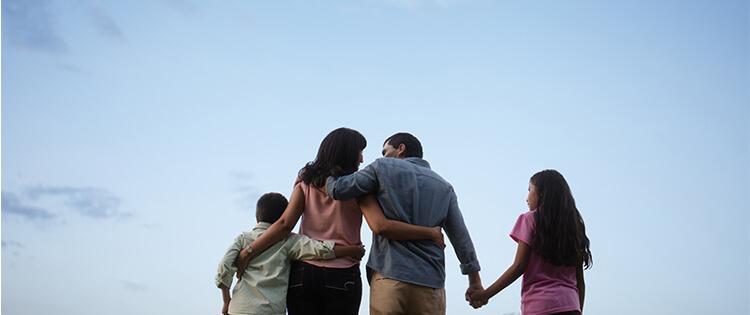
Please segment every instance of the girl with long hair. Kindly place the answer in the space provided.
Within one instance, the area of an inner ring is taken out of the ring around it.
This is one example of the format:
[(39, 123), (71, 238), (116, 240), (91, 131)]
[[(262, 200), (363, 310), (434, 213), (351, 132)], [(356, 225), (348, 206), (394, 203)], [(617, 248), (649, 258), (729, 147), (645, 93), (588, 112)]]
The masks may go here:
[(527, 200), (529, 211), (520, 215), (509, 236), (518, 244), (513, 264), (489, 288), (470, 294), (470, 302), (473, 307), (477, 308), (487, 303), (489, 299), (523, 275), (522, 290), (522, 315), (570, 314), (580, 314), (583, 309), (585, 290), (583, 268), (588, 269), (592, 263), (592, 257), (583, 219), (575, 204), (569, 185), (561, 174), (554, 170), (544, 170), (533, 175), (530, 180)]
[[(366, 139), (354, 129), (340, 128), (329, 133), (321, 143), (315, 159), (304, 166), (299, 172), (289, 204), (281, 218), (268, 228), (266, 232), (253, 242), (249, 248), (244, 249), (238, 262), (238, 270), (242, 271), (248, 261), (289, 234), (301, 217), (300, 234), (319, 240), (332, 240), (339, 245), (361, 245), (360, 232), (363, 214), (372, 230), (387, 238), (395, 240), (431, 240), (444, 246), (443, 236), (439, 227), (429, 228), (386, 219), (375, 197), (368, 196), (358, 200), (335, 201), (326, 194), (324, 187), (328, 177), (346, 175), (357, 171), (363, 159), (362, 152), (366, 146)], [(331, 260), (312, 260), (292, 263), (287, 296), (287, 307), (290, 315), (311, 314), (358, 314), (362, 291), (359, 261), (351, 258), (338, 258)]]

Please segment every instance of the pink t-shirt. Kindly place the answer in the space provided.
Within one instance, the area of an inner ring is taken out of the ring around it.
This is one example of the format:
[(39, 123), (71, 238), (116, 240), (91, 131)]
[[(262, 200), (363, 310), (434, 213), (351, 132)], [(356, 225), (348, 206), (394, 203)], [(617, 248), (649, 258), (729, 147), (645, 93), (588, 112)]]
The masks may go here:
[[(537, 252), (532, 249), (527, 267), (523, 274), (522, 289), (522, 315), (538, 315), (570, 311), (580, 311), (580, 304), (577, 286), (576, 267), (558, 266), (545, 262)], [(534, 210), (520, 215), (509, 236), (517, 242), (522, 241), (531, 247), (535, 226)]]
[[(305, 198), (305, 206), (301, 221), (299, 233), (314, 239), (323, 241), (330, 240), (341, 245), (361, 245), (360, 232), (362, 221), (362, 215), (359, 207), (355, 199), (338, 201), (331, 198), (320, 188), (300, 182)], [(334, 268), (348, 268), (356, 265), (360, 262), (352, 258), (347, 257), (330, 260), (310, 260), (305, 262), (319, 267)]]

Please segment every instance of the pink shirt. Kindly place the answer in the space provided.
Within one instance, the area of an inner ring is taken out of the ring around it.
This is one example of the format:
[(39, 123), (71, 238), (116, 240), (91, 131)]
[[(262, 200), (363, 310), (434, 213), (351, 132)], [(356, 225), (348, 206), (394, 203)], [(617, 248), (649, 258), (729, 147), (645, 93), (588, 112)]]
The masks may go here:
[[(544, 261), (538, 253), (532, 249), (526, 270), (524, 271), (522, 285), (522, 314), (527, 315), (547, 314), (570, 311), (580, 311), (580, 304), (577, 286), (576, 271), (575, 267), (553, 265)], [(531, 247), (535, 225), (534, 211), (530, 211), (520, 215), (509, 236), (517, 242), (522, 241)]]
[[(305, 198), (305, 206), (301, 221), (299, 234), (305, 235), (313, 239), (324, 241), (329, 240), (341, 245), (361, 245), (360, 232), (362, 221), (362, 215), (359, 207), (355, 199), (338, 201), (329, 197), (322, 189), (300, 182)], [(348, 257), (329, 260), (309, 260), (304, 262), (320, 267), (333, 268), (347, 268), (357, 265), (359, 261)]]

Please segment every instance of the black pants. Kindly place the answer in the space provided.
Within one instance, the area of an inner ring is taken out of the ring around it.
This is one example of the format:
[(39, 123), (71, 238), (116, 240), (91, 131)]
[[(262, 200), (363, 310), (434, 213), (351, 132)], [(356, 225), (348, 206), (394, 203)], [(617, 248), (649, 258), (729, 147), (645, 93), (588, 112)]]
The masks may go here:
[(344, 269), (325, 268), (315, 266), (302, 262), (293, 262), (291, 268), (287, 298), (288, 315), (327, 315), (331, 314), (342, 315), (358, 315), (362, 292), (362, 284), (358, 265)]

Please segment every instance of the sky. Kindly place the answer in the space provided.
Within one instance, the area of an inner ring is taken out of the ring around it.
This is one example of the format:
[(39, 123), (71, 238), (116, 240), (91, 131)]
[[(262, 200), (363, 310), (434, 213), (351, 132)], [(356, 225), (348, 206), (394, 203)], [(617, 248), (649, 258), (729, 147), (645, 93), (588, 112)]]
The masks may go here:
[[(319, 143), (328, 132), (342, 126), (358, 129), (369, 141), (364, 154), (365, 165), (379, 157), (383, 140), (395, 132), (408, 131), (419, 137), (431, 167), (453, 185), (482, 266), (481, 277), (487, 287), (512, 263), (516, 244), (507, 236), (519, 214), (526, 211), (525, 197), (529, 177), (541, 169), (556, 168), (567, 178), (587, 227), (594, 264), (586, 273), (586, 314), (750, 314), (750, 208), (747, 203), (750, 174), (750, 84), (748, 1), (727, 0), (542, 1), (480, 0), (184, 1), (6, 0), (2, 2), (2, 314), (219, 314), (222, 301), (213, 281), (219, 260), (235, 236), (254, 225), (254, 203), (262, 193), (274, 191), (289, 195), (297, 171), (315, 156)], [(447, 314), (520, 314), (520, 279), (477, 311), (462, 299), (468, 283), (449, 244), (446, 262)], [(365, 284), (360, 314), (367, 314), (369, 290)], [(368, 249), (371, 233), (365, 224), (360, 232)]]

